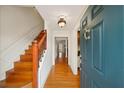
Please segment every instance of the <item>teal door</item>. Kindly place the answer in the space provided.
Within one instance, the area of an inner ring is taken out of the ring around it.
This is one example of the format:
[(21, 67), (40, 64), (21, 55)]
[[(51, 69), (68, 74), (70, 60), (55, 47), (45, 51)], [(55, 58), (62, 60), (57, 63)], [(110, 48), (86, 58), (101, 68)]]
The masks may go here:
[(123, 37), (124, 33), (123, 28), (124, 25), (123, 24), (124, 19), (123, 12), (123, 6), (103, 6), (97, 5), (99, 6), (89, 6), (89, 7), (86, 12), (81, 21), (81, 34), (80, 38), (81, 46), (81, 87), (87, 87), (85, 88), (91, 87), (96, 88), (113, 87), (124, 87), (124, 66), (123, 53), (124, 49), (123, 44), (124, 46)]

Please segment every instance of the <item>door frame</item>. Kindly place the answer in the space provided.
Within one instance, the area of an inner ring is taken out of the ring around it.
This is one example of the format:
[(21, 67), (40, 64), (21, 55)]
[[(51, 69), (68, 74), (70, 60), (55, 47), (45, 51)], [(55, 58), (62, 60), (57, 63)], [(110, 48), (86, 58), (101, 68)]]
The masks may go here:
[(55, 39), (52, 41), (54, 41), (53, 45), (54, 43), (53, 48), (53, 65), (55, 65), (56, 57), (55, 52), (56, 54), (56, 48), (55, 50), (56, 46), (55, 48), (56, 44), (56, 38), (67, 38), (67, 56), (68, 62), (67, 62), (69, 65), (69, 37), (65, 36), (56, 36), (52, 39)]

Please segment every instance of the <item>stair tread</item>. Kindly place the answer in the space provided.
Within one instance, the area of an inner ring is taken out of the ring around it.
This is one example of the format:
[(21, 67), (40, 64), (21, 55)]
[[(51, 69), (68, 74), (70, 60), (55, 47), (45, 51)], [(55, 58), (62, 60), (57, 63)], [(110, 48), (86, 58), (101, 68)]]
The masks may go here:
[(29, 46), (29, 49), (25, 50), (25, 54), (31, 54), (32, 56), (32, 46)]
[(15, 68), (17, 66), (21, 66), (26, 67), (24, 66), (29, 67), (31, 66), (32, 68), (32, 62), (18, 62), (14, 63)]
[(32, 52), (33, 49), (31, 48), (27, 49), (24, 51), (28, 51)]
[(17, 62), (13, 63), (15, 64), (32, 64), (32, 62), (30, 61), (19, 61)]
[(27, 55), (26, 53), (25, 55), (21, 55), (20, 58), (21, 61), (32, 61), (32, 55)]
[(9, 84), (6, 80), (2, 80), (1, 82), (0, 80), (0, 88), (19, 88), (25, 86), (30, 83), (32, 82), (30, 81), (18, 82), (19, 83), (15, 82), (9, 82)]
[[(8, 82), (18, 82), (21, 81), (19, 82), (28, 81), (32, 81), (32, 66), (28, 65), (25, 67), (25, 64), (23, 68), (23, 66), (24, 62), (23, 65), (21, 62), (20, 64), (19, 63), (17, 67), (17, 64), (14, 69), (13, 71), (12, 69), (12, 71), (8, 73), (8, 75), (6, 79)], [(22, 65), (21, 67), (20, 65), (21, 63)], [(26, 61), (25, 63), (27, 64)]]
[(7, 76), (12, 75), (32, 75), (32, 71), (12, 71), (8, 73), (7, 72)]
[(32, 76), (30, 75), (24, 75), (26, 76), (22, 75), (9, 75), (6, 79), (7, 82), (15, 82), (13, 81), (18, 82), (33, 81), (32, 80)]
[(26, 55), (21, 55), (21, 57), (32, 57), (32, 55), (28, 55), (24, 54)]
[(32, 49), (27, 49), (24, 51), (32, 51)]

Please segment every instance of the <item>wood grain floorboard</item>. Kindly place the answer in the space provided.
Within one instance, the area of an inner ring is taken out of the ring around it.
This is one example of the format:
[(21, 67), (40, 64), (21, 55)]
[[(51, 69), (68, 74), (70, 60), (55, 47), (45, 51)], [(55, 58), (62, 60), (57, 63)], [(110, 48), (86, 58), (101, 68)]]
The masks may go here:
[(80, 86), (80, 73), (78, 70), (78, 75), (74, 75), (71, 70), (67, 63), (67, 58), (60, 58), (56, 60), (56, 62), (55, 67), (54, 65), (49, 75), (44, 87), (47, 88), (79, 88)]

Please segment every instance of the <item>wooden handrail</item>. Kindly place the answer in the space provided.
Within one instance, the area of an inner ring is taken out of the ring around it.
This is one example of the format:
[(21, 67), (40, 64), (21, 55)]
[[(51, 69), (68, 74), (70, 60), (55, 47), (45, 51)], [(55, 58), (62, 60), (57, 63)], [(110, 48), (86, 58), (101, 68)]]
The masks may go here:
[(44, 42), (46, 38), (46, 34), (44, 34), (40, 41), (38, 43), (38, 47), (40, 48)]
[(43, 50), (45, 50), (45, 48), (46, 44), (45, 46), (46, 38), (46, 34), (44, 34), (44, 35), (41, 39), (38, 44), (40, 55), (39, 53), (39, 57), (41, 54), (42, 56)]
[(32, 44), (33, 48), (33, 77), (32, 86), (33, 88), (37, 88), (38, 86), (38, 72), (39, 62), (40, 58), (43, 53), (43, 52), (46, 48), (46, 43), (47, 35), (46, 31), (44, 32), (45, 31), (41, 32), (40, 33), (38, 37), (37, 35), (37, 39), (36, 37)]

